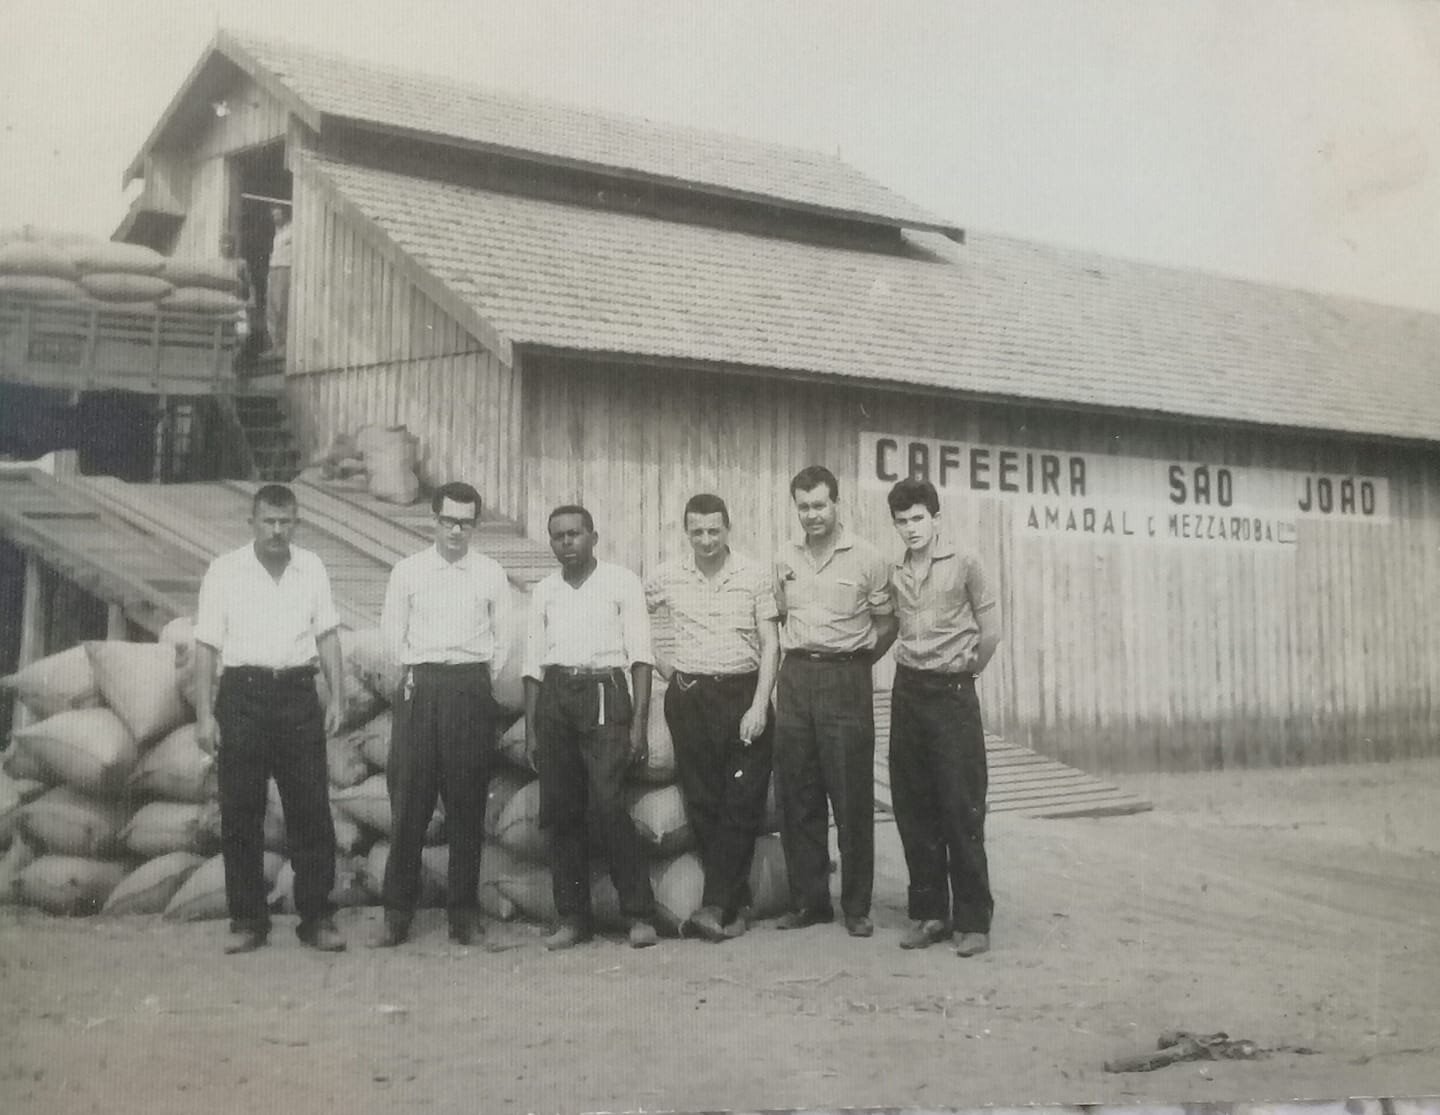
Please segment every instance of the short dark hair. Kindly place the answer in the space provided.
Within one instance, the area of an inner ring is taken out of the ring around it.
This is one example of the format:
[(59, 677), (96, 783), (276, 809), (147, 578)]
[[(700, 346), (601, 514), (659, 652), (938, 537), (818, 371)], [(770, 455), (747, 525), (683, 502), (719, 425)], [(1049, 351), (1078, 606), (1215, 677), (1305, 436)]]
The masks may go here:
[(564, 504), (556, 507), (551, 511), (547, 519), (547, 532), (550, 523), (554, 518), (565, 515), (576, 515), (580, 516), (587, 532), (594, 533), (594, 522), (591, 514), (584, 506), (577, 504)]
[(700, 493), (694, 495), (687, 501), (682, 518), (682, 523), (688, 528), (688, 518), (690, 514), (704, 515), (721, 514), (724, 526), (728, 529), (730, 525), (730, 519), (725, 501), (717, 495), (709, 493)]
[(932, 516), (939, 513), (939, 498), (936, 488), (930, 481), (913, 478), (899, 480), (891, 489), (886, 497), (892, 517), (922, 503)]
[(298, 510), (298, 500), (292, 488), (284, 484), (266, 483), (256, 491), (252, 499), (251, 515), (256, 514), (261, 504), (279, 509)]
[(475, 509), (475, 519), (479, 519), (482, 506), (481, 496), (473, 486), (467, 483), (451, 481), (442, 485), (433, 492), (431, 502), (432, 512), (438, 514), (446, 499), (456, 503), (473, 505)]
[(792, 479), (790, 485), (790, 493), (793, 498), (797, 492), (810, 491), (823, 484), (827, 487), (831, 501), (838, 501), (839, 493), (838, 483), (835, 476), (828, 468), (818, 465), (811, 465), (800, 470)]

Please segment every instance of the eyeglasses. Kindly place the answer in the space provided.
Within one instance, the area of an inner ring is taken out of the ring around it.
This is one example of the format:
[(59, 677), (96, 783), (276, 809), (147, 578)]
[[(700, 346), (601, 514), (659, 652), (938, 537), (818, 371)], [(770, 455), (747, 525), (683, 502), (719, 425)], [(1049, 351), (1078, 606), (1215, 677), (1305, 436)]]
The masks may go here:
[(474, 528), (476, 524), (476, 520), (472, 518), (464, 519), (457, 519), (445, 516), (437, 516), (437, 522), (442, 530), (449, 531), (458, 529), (468, 531)]

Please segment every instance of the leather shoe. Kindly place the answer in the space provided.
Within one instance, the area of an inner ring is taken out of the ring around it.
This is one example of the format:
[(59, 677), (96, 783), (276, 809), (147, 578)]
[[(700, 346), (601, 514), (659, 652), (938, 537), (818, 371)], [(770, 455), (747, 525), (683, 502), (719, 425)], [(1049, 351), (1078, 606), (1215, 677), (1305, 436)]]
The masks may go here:
[(833, 910), (801, 910), (788, 912), (780, 917), (776, 923), (776, 928), (780, 930), (787, 930), (804, 928), (814, 925), (833, 922), (834, 918)]
[(383, 924), (379, 932), (371, 943), (372, 948), (394, 948), (406, 941), (409, 935), (410, 924), (409, 919), (397, 914), (387, 911), (384, 916)]
[(742, 936), (747, 932), (749, 921), (746, 911), (741, 911), (734, 920), (724, 926), (725, 939), (734, 939)]
[(719, 942), (729, 939), (721, 919), (721, 910), (712, 906), (701, 906), (689, 920), (689, 927), (697, 935), (710, 942)]
[(583, 924), (572, 920), (566, 920), (561, 922), (554, 932), (544, 939), (544, 944), (547, 950), (558, 951), (571, 948), (590, 939), (591, 933)]
[(236, 955), (255, 951), (267, 944), (268, 934), (262, 931), (247, 929), (231, 931), (224, 947), (224, 953), (231, 955)]
[(960, 934), (955, 947), (956, 955), (962, 957), (971, 957), (988, 951), (990, 946), (988, 934), (968, 932)]
[(635, 919), (630, 922), (628, 933), (629, 946), (636, 949), (654, 946), (658, 941), (658, 936), (656, 930), (649, 922), (642, 919)]
[(923, 920), (914, 924), (900, 939), (900, 948), (909, 950), (922, 949), (951, 937), (952, 931), (950, 924), (942, 920)]
[(297, 936), (304, 945), (322, 952), (340, 952), (345, 950), (346, 942), (328, 918), (311, 923), (302, 923), (297, 929)]
[(467, 915), (452, 915), (449, 919), (448, 935), (450, 940), (462, 946), (469, 946), (479, 937), (484, 937), (484, 927), (475, 916)]
[(872, 921), (867, 915), (847, 915), (844, 920), (846, 931), (850, 936), (858, 938), (868, 938), (874, 935), (874, 926)]

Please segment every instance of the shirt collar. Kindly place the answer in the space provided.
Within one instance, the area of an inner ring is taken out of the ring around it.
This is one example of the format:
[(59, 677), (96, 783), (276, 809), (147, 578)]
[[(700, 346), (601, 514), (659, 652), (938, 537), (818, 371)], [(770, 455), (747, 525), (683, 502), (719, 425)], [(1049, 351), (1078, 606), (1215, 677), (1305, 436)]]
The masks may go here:
[[(854, 542), (843, 523), (837, 523), (834, 537), (835, 537), (834, 551), (850, 550), (853, 546)], [(797, 551), (802, 553), (807, 552), (807, 536), (802, 533), (798, 540), (792, 539), (792, 544)]]
[[(719, 572), (722, 578), (728, 578), (742, 560), (739, 554), (731, 548), (727, 547), (726, 559)], [(704, 576), (698, 566), (693, 549), (688, 549), (680, 556), (680, 568), (688, 573)]]
[[(931, 553), (931, 561), (955, 556), (957, 552), (953, 543), (943, 534), (937, 534), (934, 540)], [(910, 553), (907, 549), (903, 549), (900, 555), (893, 563), (896, 568), (905, 568), (909, 566)]]
[(467, 570), (471, 568), (475, 554), (473, 547), (467, 549), (466, 553), (454, 562), (450, 562), (442, 556), (436, 544), (432, 544), (426, 552), (431, 566), (438, 569), (453, 568)]

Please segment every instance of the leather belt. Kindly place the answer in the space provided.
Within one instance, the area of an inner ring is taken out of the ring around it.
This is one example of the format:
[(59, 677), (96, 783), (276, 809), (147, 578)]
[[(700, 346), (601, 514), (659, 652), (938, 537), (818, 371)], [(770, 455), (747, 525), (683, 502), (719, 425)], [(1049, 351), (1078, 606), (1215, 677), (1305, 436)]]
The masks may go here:
[(223, 669), (222, 676), (233, 676), (236, 680), (265, 681), (280, 683), (313, 679), (317, 672), (317, 667), (311, 663), (303, 666), (276, 668), (248, 665), (228, 666)]
[(789, 650), (784, 653), (786, 658), (793, 658), (806, 661), (826, 663), (846, 663), (867, 660), (870, 654), (870, 650), (861, 650), (846, 652), (835, 652), (808, 650)]

